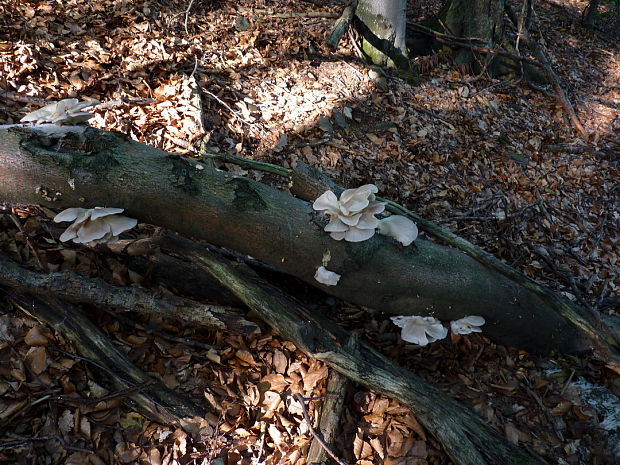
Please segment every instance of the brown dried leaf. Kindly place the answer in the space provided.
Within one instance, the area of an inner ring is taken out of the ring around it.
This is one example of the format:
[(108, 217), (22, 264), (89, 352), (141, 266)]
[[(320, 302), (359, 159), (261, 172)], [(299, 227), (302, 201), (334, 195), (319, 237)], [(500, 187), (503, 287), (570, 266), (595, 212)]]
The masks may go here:
[(38, 347), (31, 347), (25, 356), (25, 360), (28, 365), (35, 375), (39, 375), (44, 372), (48, 365), (48, 357), (46, 349), (40, 346)]
[(31, 346), (45, 346), (49, 344), (48, 334), (49, 336), (50, 334), (49, 330), (43, 326), (34, 326), (29, 330), (25, 336), (24, 341), (27, 344)]

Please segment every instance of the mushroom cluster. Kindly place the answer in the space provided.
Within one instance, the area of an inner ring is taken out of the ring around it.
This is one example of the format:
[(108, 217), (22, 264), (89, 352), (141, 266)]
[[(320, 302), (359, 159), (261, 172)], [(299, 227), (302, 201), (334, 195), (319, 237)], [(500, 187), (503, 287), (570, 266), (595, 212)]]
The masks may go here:
[(375, 200), (375, 194), (378, 190), (374, 184), (367, 184), (355, 189), (349, 189), (342, 192), (339, 199), (330, 189), (314, 201), (313, 208), (330, 216), (330, 221), (324, 229), (333, 239), (354, 242), (360, 242), (371, 238), (374, 234), (379, 222), (375, 215), (384, 211), (385, 204)]
[(377, 228), (379, 233), (394, 238), (404, 246), (408, 246), (418, 237), (418, 229), (415, 223), (406, 217), (399, 215), (393, 215), (380, 220), (374, 216), (385, 211), (385, 203), (377, 201), (374, 194), (379, 190), (372, 184), (367, 184), (355, 189), (349, 189), (342, 192), (340, 199), (329, 189), (313, 202), (313, 208), (330, 216), (330, 222), (325, 226), (324, 231), (328, 232), (333, 239), (354, 242), (360, 242), (371, 238)]
[(459, 334), (464, 335), (482, 331), (480, 327), (485, 324), (485, 319), (481, 316), (467, 316), (460, 319), (450, 322), (452, 332), (455, 334)]
[[(391, 317), (392, 322), (397, 326), (402, 328), (401, 333), (401, 337), (404, 341), (413, 343), (421, 346), (425, 346), (429, 343), (445, 338), (448, 333), (448, 329), (442, 325), (440, 321), (432, 317), (413, 316), (401, 316)], [(450, 327), (453, 334), (457, 334), (464, 335), (482, 331), (480, 327), (485, 324), (485, 319), (481, 316), (467, 316), (460, 319), (450, 322)]]
[(67, 125), (78, 124), (88, 120), (93, 116), (91, 113), (82, 111), (84, 108), (99, 104), (99, 100), (95, 100), (79, 102), (78, 99), (72, 98), (58, 101), (45, 106), (33, 112), (29, 113), (20, 120), (22, 122), (31, 122), (39, 124), (44, 123), (50, 123), (60, 125), (64, 124)]
[(116, 241), (121, 233), (130, 229), (136, 226), (138, 220), (120, 215), (125, 210), (121, 208), (114, 208), (96, 207), (92, 209), (76, 208), (70, 208), (63, 211), (54, 217), (54, 222), (58, 223), (62, 222), (73, 221), (73, 224), (68, 227), (59, 238), (63, 242), (71, 240), (75, 243), (80, 243), (91, 247), (101, 243), (112, 242)]

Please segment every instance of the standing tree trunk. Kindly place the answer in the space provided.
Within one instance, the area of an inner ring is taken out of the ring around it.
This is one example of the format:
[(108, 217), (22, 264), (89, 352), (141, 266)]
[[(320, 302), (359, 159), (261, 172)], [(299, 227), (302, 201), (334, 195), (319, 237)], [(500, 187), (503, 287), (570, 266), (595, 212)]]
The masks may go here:
[[(447, 33), (453, 36), (472, 39), (473, 45), (492, 48), (502, 41), (504, 33), (503, 19), (505, 0), (448, 0), (439, 13), (440, 32)], [(463, 49), (457, 57), (457, 64), (469, 66), (478, 73), (486, 67), (492, 72), (493, 56), (489, 56), (485, 65), (470, 50)]]
[(377, 65), (408, 69), (409, 61), (405, 42), (406, 30), (406, 0), (361, 0), (358, 4), (355, 20), (355, 27), (362, 37), (362, 50), (370, 62)]
[(593, 28), (595, 23), (595, 19), (598, 8), (600, 1), (598, 0), (590, 0), (588, 5), (583, 12), (582, 17), (582, 25), (587, 28)]

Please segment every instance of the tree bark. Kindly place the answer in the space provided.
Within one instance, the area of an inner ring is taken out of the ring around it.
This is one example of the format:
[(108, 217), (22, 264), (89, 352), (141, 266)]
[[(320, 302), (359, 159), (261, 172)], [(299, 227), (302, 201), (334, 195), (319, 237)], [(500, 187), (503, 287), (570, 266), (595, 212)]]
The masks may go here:
[(404, 69), (409, 69), (409, 60), (405, 41), (406, 31), (406, 0), (360, 0), (355, 15), (355, 26), (362, 37), (362, 50), (370, 62), (379, 66), (386, 66)]
[[(0, 127), (0, 202), (11, 204), (40, 204), (54, 208), (109, 206), (125, 208), (128, 216), (247, 254), (297, 277), (337, 297), (392, 314), (433, 315), (442, 320), (452, 320), (468, 315), (482, 315), (486, 318), (485, 334), (498, 342), (536, 352), (558, 351), (571, 353), (597, 350), (602, 357), (611, 358), (617, 349), (608, 333), (598, 327), (590, 314), (549, 292), (543, 295), (485, 266), (460, 251), (421, 238), (406, 249), (392, 239), (379, 235), (360, 243), (334, 241), (322, 229), (327, 220), (315, 212), (309, 203), (250, 179), (213, 169), (193, 160), (166, 153), (133, 141), (120, 134), (85, 127), (67, 128), (50, 125), (32, 127)], [(338, 286), (322, 286), (315, 281), (314, 274), (326, 251), (332, 256), (327, 268), (342, 275)]]

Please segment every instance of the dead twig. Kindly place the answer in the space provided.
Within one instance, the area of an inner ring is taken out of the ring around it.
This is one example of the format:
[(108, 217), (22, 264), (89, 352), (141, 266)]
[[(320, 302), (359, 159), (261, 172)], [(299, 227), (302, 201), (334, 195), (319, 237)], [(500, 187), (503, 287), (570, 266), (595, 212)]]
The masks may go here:
[(294, 399), (300, 404), (303, 414), (305, 420), (307, 425), (310, 432), (314, 438), (331, 458), (335, 461), (340, 465), (348, 465), (348, 464), (335, 455), (320, 435), (314, 428), (310, 417), (305, 404), (306, 399), (302, 395), (297, 393), (293, 395)]
[(243, 7), (239, 7), (238, 10), (243, 13), (249, 13), (256, 15), (269, 16), (273, 18), (280, 19), (307, 18), (339, 18), (341, 14), (337, 13), (317, 11), (303, 12), (278, 12), (277, 10), (269, 9), (252, 9)]
[(239, 112), (233, 109), (230, 105), (213, 93), (203, 88), (204, 93), (210, 96), (227, 109), (240, 121), (250, 126), (254, 126), (254, 122), (246, 120), (243, 116), (239, 114)]
[(184, 27), (186, 34), (188, 34), (189, 36), (188, 25), (189, 14), (194, 2), (194, 0), (190, 0), (190, 1), (186, 10), (184, 14)]
[[(552, 68), (548, 58), (536, 40), (531, 37), (528, 30), (523, 28), (523, 37), (534, 55), (538, 61), (536, 65), (542, 69), (554, 88), (559, 102), (562, 106), (569, 120), (582, 138), (587, 139), (588, 135), (577, 115), (566, 93), (562, 87), (559, 78)], [(505, 9), (512, 23), (518, 28), (519, 22), (514, 11), (510, 5), (506, 3)]]
[(157, 101), (151, 98), (133, 98), (122, 97), (106, 101), (92, 107), (96, 111), (100, 111), (107, 110), (127, 105), (130, 106), (134, 106), (149, 105)]
[(16, 215), (11, 213), (9, 216), (20, 232), (23, 236), (29, 249), (30, 249), (36, 260), (39, 270), (47, 270), (47, 267), (43, 263), (40, 258), (38, 252), (33, 245), (27, 233), (23, 228), (19, 220)]
[(447, 120), (441, 116), (419, 105), (412, 102), (408, 105), (415, 110), (426, 114), (438, 120), (449, 127), (451, 129), (455, 129), (453, 125)]

